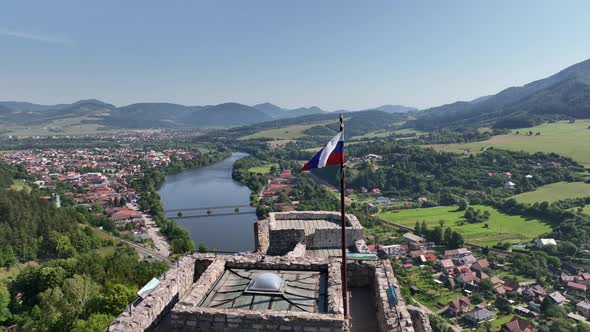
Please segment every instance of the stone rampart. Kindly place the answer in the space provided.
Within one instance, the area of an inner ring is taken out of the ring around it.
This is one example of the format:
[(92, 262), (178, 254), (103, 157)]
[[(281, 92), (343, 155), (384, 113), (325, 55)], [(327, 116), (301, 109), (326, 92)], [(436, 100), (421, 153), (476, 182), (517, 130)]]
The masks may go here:
[(201, 260), (199, 269), (195, 270), (195, 259), (191, 256), (185, 256), (177, 261), (174, 267), (167, 271), (159, 278), (160, 284), (144, 299), (138, 304), (129, 308), (115, 319), (107, 329), (107, 331), (144, 331), (149, 329), (159, 321), (163, 316), (167, 314), (180, 298), (184, 297), (192, 287), (195, 280), (199, 278), (199, 271), (212, 262), (211, 258)]

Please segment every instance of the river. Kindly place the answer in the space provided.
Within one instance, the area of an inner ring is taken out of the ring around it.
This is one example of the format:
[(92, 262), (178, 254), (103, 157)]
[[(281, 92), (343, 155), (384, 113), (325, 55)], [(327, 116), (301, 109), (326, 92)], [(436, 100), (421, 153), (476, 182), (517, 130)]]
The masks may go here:
[[(166, 177), (165, 181), (159, 191), (165, 210), (240, 205), (249, 205), (250, 189), (231, 179), (233, 162), (248, 155), (244, 153), (232, 153), (231, 157), (216, 163), (203, 167), (187, 170)], [(189, 230), (192, 239), (197, 247), (202, 243), (206, 244), (210, 250), (229, 251), (252, 251), (254, 247), (254, 235), (253, 224), (257, 219), (255, 214), (250, 214), (215, 216), (215, 213), (234, 213), (234, 208), (213, 210), (210, 216), (198, 218), (191, 218), (186, 216), (198, 215), (202, 216), (206, 215), (207, 211), (199, 211), (183, 212), (183, 217), (177, 220), (178, 224)], [(240, 212), (251, 212), (255, 209), (250, 207), (240, 208)], [(176, 216), (176, 213), (170, 213), (169, 217)]]

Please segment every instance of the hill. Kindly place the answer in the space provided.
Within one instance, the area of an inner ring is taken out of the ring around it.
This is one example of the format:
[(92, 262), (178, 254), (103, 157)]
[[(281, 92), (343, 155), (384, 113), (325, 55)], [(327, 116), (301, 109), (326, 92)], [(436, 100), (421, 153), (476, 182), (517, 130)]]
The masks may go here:
[(487, 126), (492, 126), (500, 128), (515, 128), (534, 125), (544, 120), (559, 118), (590, 118), (590, 59), (571, 66), (549, 77), (535, 81), (520, 87), (510, 87), (494, 95), (481, 97), (469, 102), (458, 102), (428, 109), (423, 111), (413, 125), (422, 129), (435, 129), (445, 127), (453, 127), (470, 126), (474, 127)]
[(292, 118), (301, 116), (327, 113), (320, 108), (316, 106), (308, 107), (309, 108), (303, 107), (295, 109), (290, 109), (282, 108), (273, 104), (269, 103), (264, 103), (251, 106), (254, 108), (265, 113), (274, 119), (279, 119)]
[(367, 109), (368, 110), (375, 110), (382, 111), (388, 113), (404, 113), (408, 112), (417, 111), (417, 108), (400, 105), (383, 105), (378, 107)]

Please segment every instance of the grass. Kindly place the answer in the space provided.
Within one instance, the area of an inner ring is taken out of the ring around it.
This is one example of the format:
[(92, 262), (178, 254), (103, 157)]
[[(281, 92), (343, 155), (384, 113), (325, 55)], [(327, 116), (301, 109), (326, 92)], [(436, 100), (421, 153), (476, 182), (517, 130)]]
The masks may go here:
[(269, 164), (265, 165), (259, 166), (249, 168), (248, 171), (252, 173), (267, 174), (269, 174), (272, 166), (278, 167), (278, 164)]
[(5, 267), (0, 268), (0, 280), (6, 280), (10, 281), (15, 279), (18, 274), (28, 266), (32, 266), (34, 267), (39, 265), (39, 263), (35, 261), (27, 261), (29, 262), (22, 263), (18, 263), (15, 265), (9, 268), (3, 268)]
[[(572, 124), (565, 121), (553, 123), (546, 123), (533, 127), (512, 130), (511, 134), (494, 136), (488, 140), (479, 142), (473, 142), (462, 144), (451, 144), (429, 145), (438, 150), (461, 153), (476, 153), (487, 147), (495, 147), (509, 150), (531, 152), (537, 152), (556, 153), (573, 159), (585, 165), (590, 165), (590, 144), (586, 143), (590, 141), (590, 120), (578, 120)], [(530, 131), (534, 133), (532, 136), (522, 134)], [(541, 133), (538, 137), (534, 134), (538, 132)], [(516, 131), (522, 133), (517, 136)]]
[(391, 131), (387, 131), (383, 130), (372, 132), (367, 133), (363, 135), (356, 136), (352, 136), (356, 139), (365, 140), (365, 139), (380, 138), (387, 137), (394, 134), (411, 134), (415, 133), (417, 136), (421, 134), (424, 134), (425, 132), (420, 131), (410, 128), (404, 128), (406, 129), (402, 129)]
[(94, 252), (98, 255), (104, 258), (115, 254), (116, 250), (116, 247), (112, 246), (105, 246), (107, 247), (102, 247), (95, 250)]
[(32, 188), (23, 180), (14, 180), (12, 185), (10, 187), (11, 190), (20, 191), (30, 192)]
[(245, 140), (263, 138), (268, 138), (276, 140), (295, 140), (302, 137), (306, 136), (304, 131), (312, 127), (328, 124), (334, 122), (333, 121), (329, 122), (320, 122), (312, 124), (302, 125), (294, 125), (286, 127), (280, 128), (276, 128), (264, 130), (250, 135), (244, 136), (239, 138), (239, 140)]
[[(378, 215), (380, 218), (413, 228), (416, 222), (420, 222), (425, 221), (429, 228), (433, 228), (439, 225), (439, 220), (445, 220), (444, 227), (450, 227), (463, 235), (465, 241), (476, 244), (483, 245), (492, 245), (502, 242), (518, 243), (523, 242), (527, 242), (551, 230), (550, 226), (536, 219), (528, 220), (520, 216), (516, 216), (504, 214), (491, 207), (478, 205), (471, 206), (482, 211), (488, 210), (491, 214), (490, 219), (486, 222), (473, 224), (466, 222), (463, 216), (464, 211), (458, 211), (456, 206), (450, 206), (416, 209), (399, 210), (398, 212), (383, 213)], [(483, 228), (486, 223), (488, 224), (489, 228)], [(464, 221), (463, 225), (457, 225)]]
[(512, 197), (522, 203), (527, 203), (531, 204), (537, 202), (553, 202), (565, 199), (590, 196), (590, 184), (582, 182), (559, 182), (540, 187), (533, 191), (520, 194)]
[(435, 312), (443, 308), (451, 301), (462, 296), (460, 289), (451, 290), (441, 285), (437, 285), (433, 282), (434, 278), (431, 274), (427, 275), (425, 270), (415, 269), (408, 272), (406, 283), (410, 286), (414, 285), (420, 289), (420, 292), (412, 296), (419, 302)]
[(0, 130), (5, 130), (6, 132), (2, 135), (25, 136), (49, 136), (72, 135), (88, 135), (100, 133), (105, 133), (110, 131), (103, 128), (103, 126), (95, 123), (83, 123), (87, 120), (97, 120), (90, 117), (77, 117), (75, 118), (71, 118), (54, 120), (41, 125), (31, 126), (0, 126)]

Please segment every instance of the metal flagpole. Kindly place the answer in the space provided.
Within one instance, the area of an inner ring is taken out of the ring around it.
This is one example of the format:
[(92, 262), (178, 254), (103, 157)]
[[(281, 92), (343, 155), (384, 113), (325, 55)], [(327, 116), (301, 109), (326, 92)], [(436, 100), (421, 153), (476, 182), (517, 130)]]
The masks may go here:
[[(344, 145), (343, 150), (341, 156), (341, 174), (340, 178), (341, 184), (341, 231), (342, 253), (342, 264), (341, 268), (342, 288), (342, 292), (344, 315), (345, 318), (348, 318), (348, 298), (347, 275), (347, 269), (346, 246), (346, 231), (345, 208), (345, 188), (344, 175), (345, 177), (344, 168)], [(340, 122), (340, 131), (343, 136), (344, 127), (343, 120), (343, 116), (341, 112), (339, 120)], [(344, 141), (343, 137), (340, 138)]]

